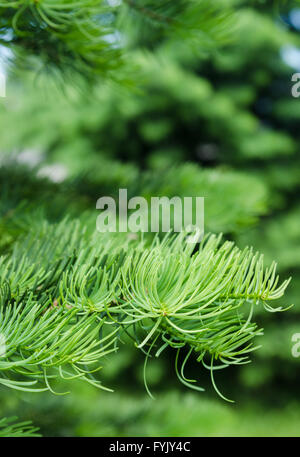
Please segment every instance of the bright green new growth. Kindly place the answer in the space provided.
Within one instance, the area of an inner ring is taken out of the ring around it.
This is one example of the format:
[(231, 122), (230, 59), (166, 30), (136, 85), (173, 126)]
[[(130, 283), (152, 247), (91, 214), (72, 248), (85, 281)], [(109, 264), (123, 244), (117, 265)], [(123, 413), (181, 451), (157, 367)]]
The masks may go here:
[[(168, 346), (176, 349), (175, 368), (178, 378), (187, 386), (201, 390), (194, 381), (185, 378), (184, 369), (188, 359), (193, 356), (206, 367), (210, 369), (214, 386), (213, 369), (249, 362), (249, 353), (258, 347), (253, 345), (253, 339), (262, 332), (252, 320), (253, 306), (261, 304), (269, 311), (276, 311), (267, 303), (281, 297), (290, 280), (284, 281), (280, 286), (275, 263), (265, 270), (262, 256), (248, 248), (241, 251), (230, 242), (221, 243), (221, 236), (209, 235), (198, 246), (188, 242), (185, 234), (169, 235), (162, 240), (157, 237), (152, 241), (131, 239), (127, 234), (94, 233), (76, 221), (66, 220), (57, 225), (44, 224), (38, 233), (32, 232), (15, 243), (12, 254), (0, 257), (0, 334), (5, 337), (6, 351), (0, 360), (1, 384), (16, 389), (28, 391), (53, 390), (50, 383), (57, 378), (72, 379), (79, 377), (99, 387), (106, 389), (91, 373), (100, 369), (101, 358), (118, 350), (118, 341), (126, 334), (132, 339), (137, 347), (145, 353), (145, 384), (149, 393), (146, 380), (146, 362), (151, 355), (159, 356)], [(179, 357), (181, 349), (185, 355), (180, 369)], [(217, 360), (222, 365), (213, 366)]]
[(144, 1), (126, 0), (114, 3), (103, 0), (10, 0), (0, 3), (0, 44), (9, 47), (26, 62), (28, 58), (37, 57), (50, 68), (71, 72), (73, 71), (95, 80), (100, 75), (113, 79), (127, 79), (123, 76), (119, 76), (120, 69), (127, 72), (128, 49), (126, 50), (128, 38), (123, 36), (124, 30), (128, 31), (128, 26), (133, 21), (137, 33), (154, 30), (154, 35), (161, 40), (171, 35), (198, 47), (200, 41), (207, 46), (226, 40), (228, 33), (228, 26), (233, 11), (221, 0), (213, 4), (208, 0), (197, 2), (190, 0), (182, 0), (175, 2), (167, 0), (160, 1), (158, 6), (156, 1)]
[[(0, 383), (7, 387), (25, 391), (53, 390), (55, 378), (71, 379), (79, 378), (105, 389), (93, 373), (99, 369), (104, 356), (113, 357), (124, 337), (130, 337), (138, 348), (145, 353), (144, 377), (147, 390), (147, 362), (151, 356), (158, 357), (168, 347), (174, 348), (175, 372), (182, 383), (196, 390), (202, 390), (195, 381), (187, 378), (184, 371), (188, 361), (194, 358), (210, 371), (215, 390), (214, 370), (249, 362), (249, 354), (256, 349), (254, 339), (263, 331), (252, 321), (255, 304), (268, 311), (275, 311), (268, 302), (281, 297), (289, 281), (279, 285), (275, 264), (265, 270), (262, 257), (248, 249), (241, 251), (228, 241), (221, 246), (221, 240), (213, 235), (204, 240), (200, 247), (187, 244), (183, 235), (153, 242), (128, 240), (125, 236), (93, 235), (72, 220), (56, 225), (40, 225), (44, 209), (39, 206), (40, 214), (22, 214), (23, 200), (29, 200), (31, 206), (37, 207), (50, 196), (53, 208), (57, 189), (51, 188), (43, 194), (40, 181), (28, 194), (20, 179), (7, 179), (6, 171), (1, 170), (2, 184), (0, 242), (2, 252), (8, 252), (13, 244), (13, 252), (0, 259), (0, 333), (5, 339), (5, 352), (0, 352)], [(50, 69), (69, 71), (73, 82), (76, 72), (90, 78), (126, 79), (128, 65), (131, 74), (141, 57), (126, 52), (131, 46), (151, 49), (178, 40), (201, 52), (227, 37), (229, 13), (228, 1), (192, 0), (169, 1), (123, 0), (115, 6), (103, 0), (0, 0), (0, 43), (14, 51), (13, 65), (28, 62), (36, 74), (40, 60)], [(222, 210), (210, 200), (208, 212), (209, 230), (231, 232), (262, 212), (260, 204), (264, 191), (254, 181), (252, 185), (236, 172), (220, 172), (217, 181), (212, 170), (200, 171), (197, 166), (185, 165), (166, 173), (167, 191), (161, 192), (161, 175), (157, 175), (159, 184), (157, 189), (154, 180), (139, 193), (152, 194), (174, 195), (170, 181), (185, 195), (208, 193), (221, 196)], [(264, 129), (254, 134), (256, 124), (243, 115), (243, 110), (234, 110), (234, 99), (221, 110), (223, 99), (198, 77), (187, 77), (188, 72), (168, 66), (167, 71), (154, 68), (155, 79), (149, 71), (153, 66), (147, 54), (145, 63), (149, 79), (156, 85), (168, 88), (167, 100), (175, 94), (175, 104), (183, 102), (199, 116), (207, 115), (209, 122), (219, 120), (227, 126), (226, 117), (235, 119), (234, 130), (228, 127), (242, 154), (246, 156), (269, 154), (269, 135)], [(120, 188), (120, 175), (126, 182), (136, 182), (136, 169), (130, 165), (111, 161), (115, 173), (111, 173)], [(0, 436), (32, 434), (36, 431), (26, 423), (11, 425), (4, 418), (0, 423)], [(275, 142), (279, 151), (293, 147), (280, 131)], [(62, 205), (71, 215), (76, 203), (71, 195)], [(31, 232), (14, 244), (15, 239), (31, 226)], [(99, 104), (97, 99), (92, 117), (95, 124)], [(97, 184), (97, 172), (92, 164), (92, 179)], [(55, 99), (54, 119), (60, 124)], [(35, 119), (26, 112), (25, 116), (36, 127)], [(26, 126), (25, 138), (35, 137)], [(88, 150), (84, 144), (84, 161), (88, 160)], [(16, 188), (20, 188), (21, 198), (15, 198)], [(40, 110), (34, 106), (34, 111), (41, 120)], [(65, 109), (60, 109), (63, 118), (68, 118)], [(151, 139), (151, 128), (143, 129)], [(184, 97), (179, 85), (186, 86)], [(20, 138), (21, 149), (25, 146), (24, 138)], [(9, 115), (6, 110), (1, 124)], [(256, 190), (248, 196), (249, 187)], [(103, 172), (100, 164), (99, 182)], [(14, 192), (9, 188), (14, 182)]]

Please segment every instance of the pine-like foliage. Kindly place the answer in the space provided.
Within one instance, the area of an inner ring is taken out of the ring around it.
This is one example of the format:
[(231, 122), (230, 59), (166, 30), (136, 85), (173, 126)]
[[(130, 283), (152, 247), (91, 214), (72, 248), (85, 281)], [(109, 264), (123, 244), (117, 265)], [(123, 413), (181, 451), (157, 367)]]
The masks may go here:
[(34, 437), (41, 436), (37, 433), (39, 430), (39, 428), (33, 426), (30, 421), (22, 422), (15, 422), (17, 418), (15, 417), (6, 418), (0, 419), (0, 437)]
[[(211, 61), (194, 59), (191, 48), (202, 53), (217, 43), (226, 41), (231, 13), (227, 1), (150, 1), (42, 0), (37, 1), (13, 0), (0, 3), (0, 42), (14, 52), (11, 62), (15, 68), (26, 62), (36, 71), (42, 62), (49, 69), (69, 72), (74, 80), (77, 73), (96, 80), (101, 75), (111, 79), (127, 79), (127, 69), (139, 68), (144, 77), (143, 96), (123, 95), (105, 86), (96, 87), (96, 97), (76, 96), (74, 105), (61, 96), (45, 103), (43, 96), (50, 87), (30, 91), (16, 83), (1, 108), (1, 154), (1, 160), (0, 243), (0, 388), (27, 392), (56, 391), (56, 381), (61, 378), (70, 385), (75, 378), (109, 391), (98, 372), (106, 360), (111, 360), (124, 350), (124, 340), (144, 354), (144, 383), (150, 396), (149, 363), (165, 351), (174, 352), (174, 372), (184, 385), (201, 392), (197, 380), (187, 378), (186, 371), (189, 361), (195, 360), (209, 370), (215, 390), (224, 398), (215, 383), (215, 370), (248, 363), (263, 329), (257, 323), (269, 312), (284, 310), (281, 306), (271, 304), (283, 296), (290, 279), (279, 282), (275, 262), (265, 265), (263, 256), (249, 248), (239, 250), (232, 241), (222, 242), (220, 235), (207, 235), (200, 245), (187, 244), (185, 234), (155, 238), (95, 233), (95, 213), (90, 210), (99, 194), (115, 195), (117, 188), (126, 187), (132, 195), (203, 195), (208, 198), (206, 228), (214, 232), (225, 231), (231, 238), (266, 212), (267, 207), (281, 203), (267, 201), (267, 187), (297, 192), (298, 170), (282, 158), (295, 155), (296, 144), (287, 133), (287, 127), (272, 129), (271, 115), (258, 113), (262, 104), (254, 105), (254, 92), (264, 91), (276, 56), (269, 62), (260, 46), (267, 43), (271, 55), (279, 54), (279, 46), (290, 39), (290, 32), (274, 25), (270, 19), (245, 8), (242, 0), (233, 2), (242, 6), (239, 15), (243, 51), (230, 48), (228, 54), (214, 55)], [(287, 259), (279, 221), (267, 222), (268, 242), (259, 234), (252, 244), (268, 250), (268, 261), (276, 247), (285, 270), (284, 276), (290, 276), (289, 265), (299, 266), (297, 255), (297, 235), (294, 230), (298, 212), (294, 210), (289, 221), (283, 217), (288, 239), (296, 240)], [(59, 159), (68, 165), (71, 176), (59, 185), (40, 178), (42, 167), (19, 167), (21, 155), (7, 161), (7, 155), (27, 147), (37, 147), (48, 161)], [(10, 426), (6, 419), (0, 422), (0, 435), (32, 434), (37, 431), (24, 424)], [(297, 122), (300, 112), (292, 103), (279, 100), (272, 116), (286, 113)], [(252, 88), (231, 84), (236, 67)], [(288, 190), (288, 179), (277, 180), (278, 167), (294, 177)], [(253, 77), (248, 68), (249, 60), (265, 71)], [(261, 174), (272, 184), (261, 183)], [(69, 218), (59, 222), (67, 210)], [(185, 159), (199, 163), (182, 163)]]
[(155, 1), (133, 0), (110, 1), (102, 0), (10, 0), (0, 3), (0, 43), (21, 54), (27, 60), (32, 56), (38, 57), (48, 66), (62, 70), (78, 72), (94, 79), (101, 74), (118, 79), (117, 72), (124, 72), (126, 39), (123, 35), (123, 29), (128, 27), (128, 21), (139, 21), (144, 28), (144, 21), (150, 30), (154, 28), (160, 39), (170, 35), (199, 44), (199, 39), (205, 44), (222, 40), (228, 34), (228, 21), (230, 17), (230, 11), (225, 2), (219, 1), (213, 5), (207, 0), (197, 2), (190, 0), (167, 1), (160, 2), (159, 7)]
[[(178, 350), (175, 360), (176, 372), (180, 380), (193, 388), (194, 384), (185, 378), (183, 370), (188, 358), (192, 355), (205, 366), (209, 365), (213, 379), (214, 364), (219, 361), (224, 366), (247, 363), (250, 352), (254, 350), (253, 338), (262, 332), (252, 320), (253, 306), (262, 305), (269, 311), (273, 311), (269, 303), (281, 297), (289, 281), (284, 281), (280, 286), (275, 263), (265, 270), (262, 257), (248, 249), (241, 251), (230, 242), (221, 243), (221, 237), (207, 236), (198, 247), (186, 242), (184, 233), (176, 237), (169, 235), (161, 241), (157, 237), (151, 242), (144, 240), (132, 240), (125, 235), (93, 234), (78, 221), (71, 220), (53, 225), (45, 224), (39, 231), (35, 230), (15, 243), (12, 254), (2, 256), (0, 260), (0, 332), (5, 342), (5, 351), (0, 360), (1, 384), (7, 387), (28, 391), (53, 390), (50, 383), (56, 378), (73, 379), (78, 377), (105, 389), (92, 373), (99, 370), (102, 357), (117, 350), (119, 340), (125, 332), (146, 355), (145, 364), (150, 355), (158, 355), (169, 346)], [(186, 348), (188, 352), (179, 372), (178, 360), (180, 348)]]

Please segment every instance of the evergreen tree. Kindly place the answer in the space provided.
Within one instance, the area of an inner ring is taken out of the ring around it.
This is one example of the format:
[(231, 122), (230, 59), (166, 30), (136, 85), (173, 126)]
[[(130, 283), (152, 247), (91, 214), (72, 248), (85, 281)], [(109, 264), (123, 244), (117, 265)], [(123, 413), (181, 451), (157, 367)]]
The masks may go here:
[[(280, 260), (284, 279), (300, 266), (293, 245), (297, 208), (290, 202), (296, 198), (298, 170), (291, 158), (297, 157), (297, 101), (287, 99), (285, 82), (290, 72), (284, 63), (278, 64), (280, 47), (285, 43), (298, 42), (289, 22), (276, 24), (268, 7), (249, 8), (243, 1), (225, 2), (163, 1), (158, 5), (151, 1), (59, 1), (43, 0), (39, 2), (15, 1), (0, 3), (0, 42), (11, 50), (7, 96), (0, 110), (2, 163), (1, 171), (0, 244), (0, 332), (5, 340), (5, 352), (0, 360), (0, 382), (5, 388), (29, 392), (54, 391), (53, 383), (60, 378), (71, 384), (76, 377), (101, 389), (109, 389), (97, 373), (103, 360), (125, 350), (121, 342), (144, 353), (144, 384), (151, 396), (147, 362), (167, 351), (173, 357), (176, 375), (184, 385), (196, 390), (204, 390), (185, 376), (185, 367), (192, 358), (209, 370), (215, 390), (224, 398), (215, 381), (214, 369), (247, 364), (252, 351), (256, 349), (263, 329), (252, 320), (254, 311), (258, 321), (268, 323), (261, 311), (280, 311), (288, 307), (282, 301), (273, 308), (271, 303), (283, 296), (289, 280), (279, 281), (273, 257)], [(250, 248), (238, 249), (232, 241), (222, 242), (219, 235), (207, 235), (200, 245), (186, 245), (184, 235), (137, 239), (126, 234), (95, 234), (95, 201), (102, 195), (117, 196), (117, 189), (125, 187), (131, 196), (206, 196), (205, 229), (236, 240), (242, 245), (249, 242), (267, 254), (267, 266), (261, 256)], [(58, 162), (69, 175), (62, 180), (49, 179), (49, 171)], [(265, 214), (280, 213), (277, 219), (264, 216), (265, 239), (251, 227)], [(283, 246), (278, 242), (278, 225), (286, 223), (286, 240)], [(294, 178), (277, 180), (279, 167)], [(282, 109), (293, 115), (294, 123), (282, 120)], [(3, 434), (17, 434), (19, 429), (4, 428)], [(270, 84), (275, 64), (277, 80)], [(57, 82), (67, 74), (62, 90)], [(266, 112), (269, 99), (276, 107)], [(25, 433), (36, 433), (25, 424)], [(218, 46), (226, 43), (227, 48), (220, 50)], [(245, 368), (241, 375), (249, 379)], [(229, 32), (234, 23), (238, 30)], [(33, 81), (41, 68), (43, 73)]]

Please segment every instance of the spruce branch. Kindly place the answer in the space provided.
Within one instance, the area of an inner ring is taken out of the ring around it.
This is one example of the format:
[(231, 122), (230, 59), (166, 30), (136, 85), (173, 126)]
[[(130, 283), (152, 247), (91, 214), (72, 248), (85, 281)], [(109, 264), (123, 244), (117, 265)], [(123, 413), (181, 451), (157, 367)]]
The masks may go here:
[[(262, 256), (248, 248), (241, 251), (230, 242), (220, 245), (221, 236), (207, 236), (196, 253), (192, 255), (194, 245), (185, 245), (183, 235), (173, 239), (166, 238), (158, 245), (156, 240), (150, 248), (137, 247), (137, 252), (126, 259), (122, 272), (122, 284), (123, 298), (122, 312), (127, 314), (127, 325), (138, 324), (145, 335), (144, 340), (138, 343), (138, 348), (149, 347), (148, 358), (151, 352), (159, 354), (169, 345), (177, 349), (189, 347), (189, 357), (192, 352), (199, 354), (196, 359), (203, 363), (206, 369), (205, 358), (209, 357), (211, 361), (209, 368), (212, 373), (214, 360), (218, 360), (225, 366), (249, 363), (249, 353), (258, 348), (253, 343), (254, 338), (263, 333), (252, 320), (254, 305), (262, 304), (269, 311), (275, 311), (267, 302), (281, 298), (291, 279), (285, 280), (280, 286), (275, 263), (265, 270)], [(176, 372), (179, 378), (185, 385), (189, 384), (183, 376), (179, 374), (176, 356)], [(282, 311), (282, 307), (275, 310)]]
[[(126, 48), (126, 23), (129, 19), (126, 8), (137, 12), (141, 20), (146, 17), (156, 24), (163, 25), (165, 37), (176, 35), (188, 42), (196, 40), (198, 46), (207, 47), (207, 41), (223, 42), (226, 38), (225, 30), (229, 30), (228, 19), (232, 12), (225, 4), (219, 3), (213, 6), (207, 0), (203, 0), (197, 5), (193, 0), (172, 2), (163, 0), (158, 7), (156, 2), (150, 1), (145, 4), (131, 0), (126, 0), (117, 6), (112, 6), (104, 0), (11, 0), (0, 3), (0, 42), (11, 48), (17, 57), (11, 61), (18, 65), (23, 62), (32, 64), (37, 56), (49, 70), (58, 69), (66, 74), (75, 71), (89, 80), (103, 77), (119, 81), (128, 81), (126, 74), (130, 72), (129, 57)], [(122, 70), (123, 76), (119, 77)], [(120, 22), (119, 17), (124, 18)]]
[[(74, 70), (88, 78), (94, 78), (98, 75), (104, 75), (123, 66), (121, 52), (116, 46), (112, 46), (106, 37), (115, 30), (114, 26), (105, 23), (101, 18), (110, 10), (103, 0), (58, 0), (54, 2), (50, 0), (29, 1), (25, 0), (12, 1), (0, 4), (0, 37), (21, 57), (20, 61), (28, 59), (28, 55), (39, 57), (48, 67), (52, 66), (64, 71)], [(20, 53), (20, 49), (24, 49), (25, 53)]]
[[(178, 377), (185, 385), (199, 389), (197, 385), (189, 382), (184, 375), (184, 366), (192, 355), (206, 368), (211, 371), (212, 382), (218, 392), (213, 375), (215, 361), (219, 361), (219, 367), (249, 363), (249, 354), (259, 347), (253, 344), (255, 337), (263, 333), (253, 320), (253, 309), (261, 304), (268, 311), (282, 311), (282, 308), (272, 308), (270, 303), (282, 297), (290, 279), (279, 283), (275, 262), (265, 269), (262, 256), (248, 248), (240, 250), (231, 242), (221, 243), (221, 236), (207, 235), (198, 247), (186, 241), (186, 234), (168, 235), (161, 240), (156, 236), (150, 245), (146, 240), (131, 240), (125, 235), (115, 237), (108, 233), (93, 233), (78, 221), (67, 219), (58, 224), (44, 224), (39, 233), (33, 231), (15, 243), (13, 253), (0, 258), (0, 333), (6, 340), (6, 353), (0, 359), (1, 384), (11, 388), (31, 391), (52, 390), (51, 379), (79, 377), (101, 388), (106, 388), (90, 374), (99, 368), (99, 362), (102, 357), (117, 350), (117, 344), (124, 332), (134, 340), (137, 347), (146, 353), (145, 366), (152, 355), (158, 356), (168, 347), (176, 348), (175, 370)], [(180, 350), (189, 351), (179, 368)]]
[(94, 365), (99, 369), (98, 361), (101, 357), (114, 351), (115, 331), (110, 332), (106, 337), (99, 340), (99, 334), (104, 322), (95, 315), (79, 317), (75, 310), (66, 310), (51, 306), (50, 302), (42, 306), (29, 300), (25, 304), (13, 305), (7, 305), (1, 314), (0, 323), (0, 332), (5, 342), (5, 353), (0, 356), (0, 369), (1, 375), (0, 384), (15, 389), (25, 391), (35, 391), (52, 390), (50, 383), (54, 378), (70, 378), (70, 369), (72, 378), (79, 377), (99, 387), (105, 388), (90, 378), (91, 369), (87, 368)]

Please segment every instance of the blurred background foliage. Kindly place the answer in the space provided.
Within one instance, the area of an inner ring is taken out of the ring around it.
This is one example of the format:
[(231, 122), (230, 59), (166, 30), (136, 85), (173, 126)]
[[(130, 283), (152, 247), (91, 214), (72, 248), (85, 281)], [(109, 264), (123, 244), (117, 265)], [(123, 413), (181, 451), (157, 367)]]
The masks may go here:
[[(145, 435), (166, 436), (267, 435), (300, 435), (300, 405), (298, 387), (300, 360), (291, 356), (292, 334), (300, 332), (299, 309), (300, 282), (299, 205), (300, 159), (300, 101), (291, 96), (291, 75), (300, 70), (300, 2), (236, 1), (228, 2), (236, 10), (233, 32), (228, 37), (228, 25), (213, 35), (213, 24), (209, 26), (210, 34), (203, 33), (204, 47), (194, 35), (187, 46), (182, 40), (170, 37), (160, 28), (131, 17), (123, 28), (131, 68), (136, 69), (138, 82), (131, 90), (112, 81), (86, 87), (85, 82), (76, 78), (63, 83), (46, 72), (40, 74), (10, 70), (6, 97), (0, 104), (1, 197), (0, 206), (0, 250), (5, 253), (19, 234), (38, 225), (45, 218), (51, 221), (59, 220), (66, 214), (97, 219), (96, 200), (103, 195), (116, 196), (119, 188), (127, 188), (129, 195), (205, 196), (205, 231), (224, 232), (226, 238), (235, 240), (240, 247), (251, 245), (265, 254), (266, 262), (278, 261), (282, 279), (292, 274), (293, 278), (281, 305), (296, 304), (288, 313), (264, 313), (257, 309), (257, 320), (265, 329), (265, 336), (258, 338), (262, 348), (254, 354), (252, 364), (217, 373), (224, 388), (237, 402), (229, 406), (216, 396), (210, 385), (208, 373), (199, 372), (196, 365), (189, 368), (191, 374), (208, 386), (205, 393), (188, 392), (169, 374), (173, 359), (168, 355), (149, 362), (149, 378), (156, 401), (148, 398), (143, 385), (141, 369), (143, 357), (124, 342), (122, 351), (107, 360), (101, 376), (116, 391), (113, 395), (76, 382), (70, 396), (58, 397), (48, 394), (24, 394), (0, 389), (1, 415), (15, 415), (39, 425), (44, 435), (66, 436), (124, 436)], [(220, 33), (227, 44), (219, 48), (212, 42)], [(65, 391), (60, 384), (55, 390)]]

